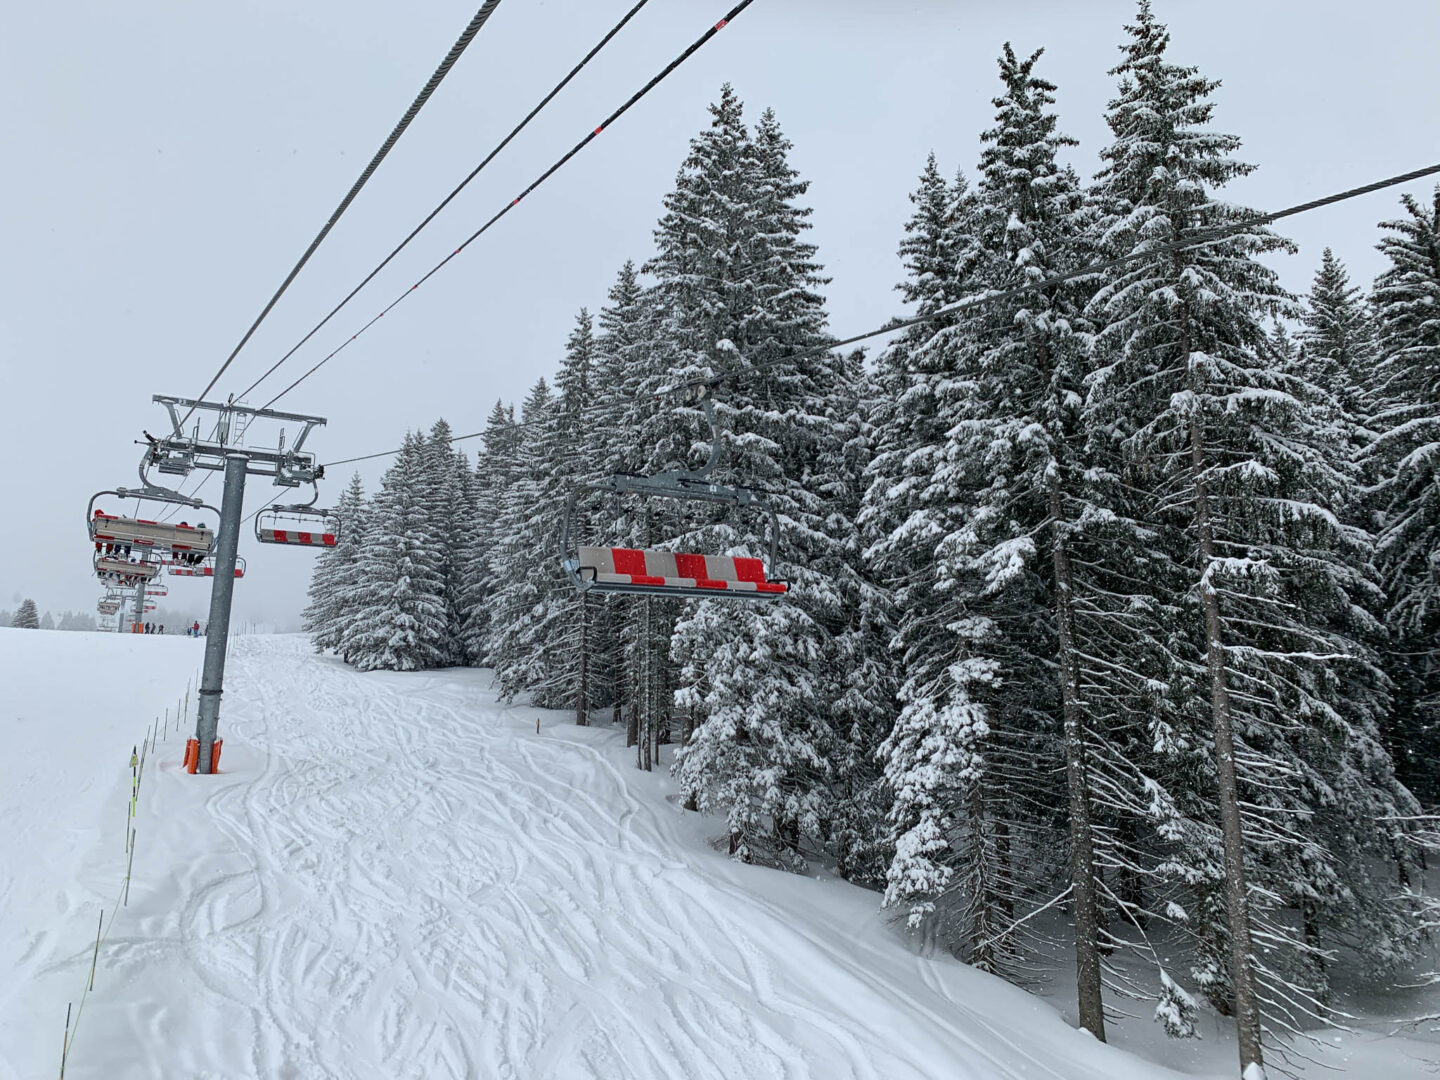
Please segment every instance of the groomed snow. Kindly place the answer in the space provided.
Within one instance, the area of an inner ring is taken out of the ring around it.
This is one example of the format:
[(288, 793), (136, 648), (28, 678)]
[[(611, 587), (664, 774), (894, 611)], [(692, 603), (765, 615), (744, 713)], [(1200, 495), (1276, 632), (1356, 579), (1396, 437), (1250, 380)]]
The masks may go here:
[[(222, 716), (223, 774), (205, 779), (180, 772), (181, 743), (174, 732), (147, 767), (140, 797), (132, 894), (103, 950), (97, 981), (73, 1044), (67, 1078), (185, 1077), (770, 1078), (1154, 1080), (1177, 1075), (1073, 1031), (1047, 1003), (941, 955), (925, 959), (877, 912), (875, 895), (831, 879), (804, 878), (735, 864), (706, 843), (716, 824), (676, 809), (664, 773), (639, 774), (610, 726), (579, 729), (559, 715), (498, 704), (485, 671), (362, 675), (314, 654), (300, 637), (247, 637), (233, 642)], [(0, 1062), (0, 1079), (56, 1074), (67, 1000), (77, 1000), (89, 967), (96, 915), (121, 878), (129, 751), (152, 717), (181, 694), (200, 661), (202, 641), (0, 630), (0, 674), (10, 757), (0, 808)]]

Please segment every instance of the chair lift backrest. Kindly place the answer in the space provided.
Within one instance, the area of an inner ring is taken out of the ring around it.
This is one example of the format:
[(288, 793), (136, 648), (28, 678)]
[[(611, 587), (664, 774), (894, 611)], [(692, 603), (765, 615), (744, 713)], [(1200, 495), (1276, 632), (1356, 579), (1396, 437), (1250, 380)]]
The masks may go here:
[(333, 547), (337, 545), (342, 523), (333, 511), (312, 508), (309, 504), (298, 506), (272, 506), (261, 511), (255, 518), (255, 536), (258, 542), (291, 546)]
[(206, 554), (214, 543), (214, 532), (204, 525), (194, 526), (179, 523), (163, 522), (107, 514), (97, 509), (90, 518), (90, 536), (93, 541), (122, 543), (159, 550), (197, 551)]
[(97, 575), (104, 580), (132, 584), (142, 581), (149, 581), (159, 574), (160, 563), (144, 561), (140, 562), (132, 562), (120, 557), (98, 555), (93, 562)]
[(755, 558), (676, 553), (657, 550), (579, 546), (574, 569), (585, 591), (681, 596), (728, 596), (749, 599), (772, 599), (789, 591), (786, 583), (767, 579), (763, 561)]
[[(215, 569), (213, 560), (207, 560), (199, 565), (189, 565), (176, 562), (168, 562), (164, 564), (168, 573), (173, 576), (215, 577)], [(237, 556), (237, 560), (234, 575), (235, 579), (242, 579), (245, 575), (246, 566), (244, 558)]]

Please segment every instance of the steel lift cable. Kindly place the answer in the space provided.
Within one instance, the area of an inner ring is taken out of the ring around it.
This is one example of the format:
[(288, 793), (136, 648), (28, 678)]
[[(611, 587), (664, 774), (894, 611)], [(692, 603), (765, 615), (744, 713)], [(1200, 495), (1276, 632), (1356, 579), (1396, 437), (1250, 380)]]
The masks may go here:
[(301, 348), (335, 316), (437, 217), (490, 163), (589, 63), (650, 0), (639, 0), (570, 71), (407, 236), (317, 324), (237, 397), (244, 399)]
[(348, 338), (303, 374), (268, 401), (262, 408), (269, 408), (321, 368), (331, 359), (358, 338), (461, 253), (566, 164), (752, 4), (755, 0), (741, 0), (723, 17), (547, 169), (541, 175), (410, 287)]
[[(1196, 234), (1189, 238), (1148, 247), (1144, 250), (1095, 263), (1010, 289), (972, 296), (927, 315), (895, 320), (882, 327), (849, 337), (830, 344), (705, 379), (692, 380), (666, 388), (665, 393), (732, 380), (738, 381), (753, 372), (781, 363), (807, 358), (988, 303), (1010, 299), (1044, 290), (1062, 283), (1160, 254), (1204, 245), (1253, 228), (1439, 173), (1440, 164), (1435, 164), (1226, 226)], [(324, 463), (324, 468), (391, 456), (400, 452), (400, 448)], [(480, 437), (485, 431), (452, 438), (452, 443)], [(510, 426), (520, 428), (535, 422), (521, 420)]]
[[(392, 131), (278, 288), (196, 400), (203, 400), (214, 387), (340, 218), (364, 186), (502, 0), (484, 0), (480, 8)], [(183, 417), (179, 426), (183, 427), (194, 411), (193, 407)]]

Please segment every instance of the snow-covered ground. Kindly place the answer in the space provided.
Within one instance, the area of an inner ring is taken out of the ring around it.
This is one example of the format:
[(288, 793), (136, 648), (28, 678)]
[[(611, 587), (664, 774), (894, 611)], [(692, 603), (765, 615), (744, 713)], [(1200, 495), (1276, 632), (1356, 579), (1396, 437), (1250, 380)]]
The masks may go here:
[[(875, 895), (826, 877), (804, 878), (735, 864), (707, 844), (716, 824), (676, 809), (666, 775), (634, 772), (619, 732), (497, 702), (484, 671), (361, 675), (311, 653), (301, 637), (245, 637), (233, 643), (222, 716), (222, 775), (185, 776), (175, 729), (147, 765), (140, 795), (132, 891), (103, 947), (95, 989), (78, 1024), (66, 1076), (74, 1078), (172, 1077), (781, 1078), (987, 1078), (1149, 1080), (1178, 1075), (1072, 1030), (1048, 1003), (941, 956), (925, 957), (877, 912)], [(202, 641), (0, 630), (0, 717), (9, 750), (0, 812), (0, 1080), (56, 1074), (67, 1002), (77, 1001), (88, 972), (97, 916), (122, 880), (130, 747), (197, 671)], [(1410, 1039), (1342, 1036), (1324, 1058), (1364, 1078), (1434, 1076), (1440, 1048)], [(1234, 1052), (1222, 1037), (1175, 1052), (1137, 1021), (1119, 1032), (1120, 1043), (1185, 1063), (1187, 1074), (1230, 1075)]]

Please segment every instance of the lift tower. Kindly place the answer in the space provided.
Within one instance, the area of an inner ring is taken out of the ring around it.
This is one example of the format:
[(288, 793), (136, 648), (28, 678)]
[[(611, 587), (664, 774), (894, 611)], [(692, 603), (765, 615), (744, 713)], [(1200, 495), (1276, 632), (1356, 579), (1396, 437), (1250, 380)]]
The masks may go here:
[[(294, 488), (323, 478), (323, 468), (303, 446), (312, 430), (327, 423), (325, 418), (253, 408), (231, 402), (215, 403), (155, 394), (153, 400), (167, 408), (171, 431), (162, 437), (148, 435), (147, 464), (162, 473), (183, 477), (198, 468), (224, 472), (224, 488), (215, 542), (213, 583), (197, 717), (198, 773), (211, 774), (226, 656), (246, 476), (268, 476), (275, 486)], [(298, 433), (287, 447), (283, 426), (274, 449), (251, 446), (251, 430), (256, 422), (299, 425)], [(187, 434), (183, 425), (198, 414), (199, 418)]]

